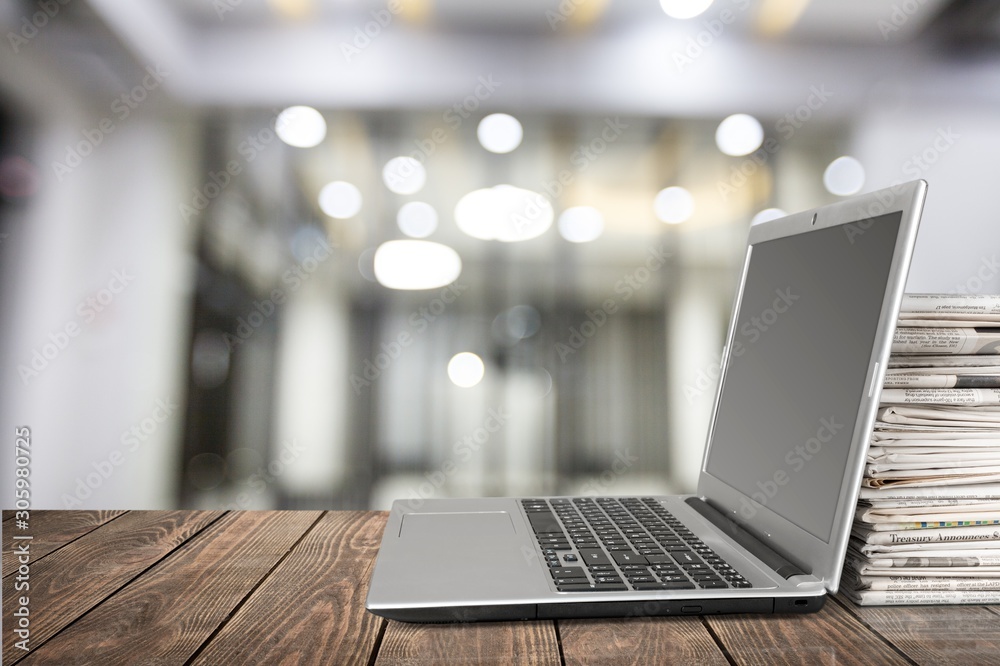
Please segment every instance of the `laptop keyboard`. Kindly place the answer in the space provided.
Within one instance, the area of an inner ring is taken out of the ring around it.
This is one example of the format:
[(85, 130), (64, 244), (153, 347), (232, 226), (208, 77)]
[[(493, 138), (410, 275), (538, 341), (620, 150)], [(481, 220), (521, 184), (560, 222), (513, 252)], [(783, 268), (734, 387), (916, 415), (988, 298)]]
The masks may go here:
[(579, 498), (525, 499), (521, 501), (558, 591), (565, 592), (689, 589), (748, 588), (751, 584), (653, 498)]

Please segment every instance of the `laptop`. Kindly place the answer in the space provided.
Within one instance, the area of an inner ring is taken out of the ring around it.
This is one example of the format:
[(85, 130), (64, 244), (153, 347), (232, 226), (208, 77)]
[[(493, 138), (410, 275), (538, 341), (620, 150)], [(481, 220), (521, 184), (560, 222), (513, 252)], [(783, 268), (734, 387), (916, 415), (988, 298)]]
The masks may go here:
[(722, 356), (720, 379), (695, 496), (553, 497), (397, 500), (392, 506), (370, 582), (366, 608), (374, 614), (401, 621), (436, 622), (731, 613), (802, 613), (820, 610), (827, 596), (837, 591), (865, 457), (927, 187), (925, 181), (914, 181), (750, 227), (744, 265)]

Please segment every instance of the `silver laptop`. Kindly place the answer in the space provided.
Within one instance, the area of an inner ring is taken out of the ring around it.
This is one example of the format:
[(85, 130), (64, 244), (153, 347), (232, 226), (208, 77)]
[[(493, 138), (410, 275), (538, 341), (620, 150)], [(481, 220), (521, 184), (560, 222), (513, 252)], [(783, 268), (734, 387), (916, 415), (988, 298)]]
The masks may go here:
[(739, 289), (722, 357), (722, 370), (696, 496), (477, 498), (393, 503), (368, 591), (367, 609), (377, 615), (404, 621), (431, 622), (752, 612), (781, 613), (817, 611), (838, 586), (867, 447), (926, 191), (925, 181), (915, 181), (751, 227)]

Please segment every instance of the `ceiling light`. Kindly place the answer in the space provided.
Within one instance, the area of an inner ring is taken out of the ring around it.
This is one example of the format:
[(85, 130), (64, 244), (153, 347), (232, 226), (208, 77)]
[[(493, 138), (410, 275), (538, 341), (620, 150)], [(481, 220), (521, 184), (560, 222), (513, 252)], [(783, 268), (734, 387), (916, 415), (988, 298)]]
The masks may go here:
[(327, 130), (326, 123), (323, 117), (316, 109), (306, 106), (295, 106), (284, 109), (278, 116), (275, 125), (275, 130), (279, 138), (288, 145), (305, 148), (316, 146), (324, 139)]
[(726, 155), (735, 156), (742, 156), (752, 153), (761, 146), (764, 136), (763, 128), (757, 119), (747, 114), (734, 114), (723, 120), (717, 128), (715, 137), (718, 148)]
[(579, 206), (566, 209), (560, 216), (558, 222), (558, 229), (561, 236), (568, 241), (576, 243), (585, 243), (595, 240), (602, 234), (604, 226), (603, 216), (596, 208), (589, 206)]
[(430, 235), (437, 229), (438, 217), (436, 210), (429, 204), (419, 201), (414, 201), (405, 204), (401, 207), (397, 215), (397, 223), (400, 230), (408, 236), (415, 238), (423, 238)]
[(330, 217), (341, 219), (346, 219), (354, 216), (360, 211), (362, 204), (362, 196), (357, 187), (350, 183), (343, 181), (334, 181), (323, 187), (319, 194), (318, 201), (321, 210)]
[(422, 164), (412, 157), (400, 156), (392, 159), (386, 164), (383, 170), (383, 180), (390, 191), (399, 194), (414, 194), (422, 189), (426, 180), (426, 172)]
[(476, 385), (482, 380), (485, 373), (485, 367), (481, 358), (476, 354), (469, 352), (461, 352), (452, 357), (448, 364), (447, 369), (448, 375), (451, 381), (456, 385), (463, 388), (468, 388)]
[(772, 220), (781, 218), (787, 216), (786, 212), (778, 208), (767, 208), (754, 215), (751, 221), (751, 226), (767, 222)]
[(487, 150), (494, 153), (509, 153), (519, 146), (523, 137), (523, 129), (520, 122), (511, 115), (500, 113), (485, 116), (478, 125), (477, 136), (482, 146)]
[(668, 16), (679, 19), (688, 19), (696, 17), (705, 12), (712, 3), (713, 0), (660, 0), (661, 7)]
[(463, 232), (475, 238), (508, 242), (524, 241), (541, 235), (550, 227), (554, 219), (554, 212), (551, 204), (542, 194), (509, 185), (498, 185), (491, 188), (476, 190), (467, 194), (460, 199), (454, 211), (456, 223)]
[(443, 287), (455, 281), (461, 273), (462, 263), (458, 253), (450, 247), (434, 242), (419, 240), (393, 240), (380, 245), (374, 255), (374, 273), (378, 282), (387, 288), (403, 290), (419, 290)]
[(826, 169), (823, 176), (824, 185), (830, 193), (840, 196), (846, 196), (854, 194), (861, 190), (865, 181), (865, 172), (863, 167), (857, 159), (849, 156), (841, 156), (831, 162)]
[(685, 188), (674, 186), (661, 190), (656, 196), (654, 203), (654, 210), (656, 215), (661, 221), (671, 224), (677, 224), (685, 221), (690, 218), (694, 210), (694, 201), (692, 196)]

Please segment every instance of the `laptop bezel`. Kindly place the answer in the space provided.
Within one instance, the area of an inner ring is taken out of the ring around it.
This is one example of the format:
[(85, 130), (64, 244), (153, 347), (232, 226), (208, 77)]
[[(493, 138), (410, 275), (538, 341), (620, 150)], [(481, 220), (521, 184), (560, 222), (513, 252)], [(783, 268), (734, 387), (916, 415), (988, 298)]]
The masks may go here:
[[(889, 354), (898, 311), (903, 296), (927, 186), (925, 181), (919, 179), (751, 227), (743, 268), (722, 355), (720, 379), (715, 396), (697, 490), (698, 495), (731, 518), (766, 544), (822, 581), (831, 594), (837, 591), (860, 486), (868, 443), (878, 407), (881, 386)], [(761, 242), (836, 226), (858, 224), (858, 230), (863, 232), (863, 221), (899, 211), (901, 216), (886, 288), (865, 380), (865, 389), (852, 434), (851, 445), (840, 490), (829, 543), (820, 539), (712, 475), (707, 470), (719, 405), (738, 323), (737, 319), (754, 246)], [(748, 501), (755, 510), (750, 518), (741, 515), (740, 509)]]

